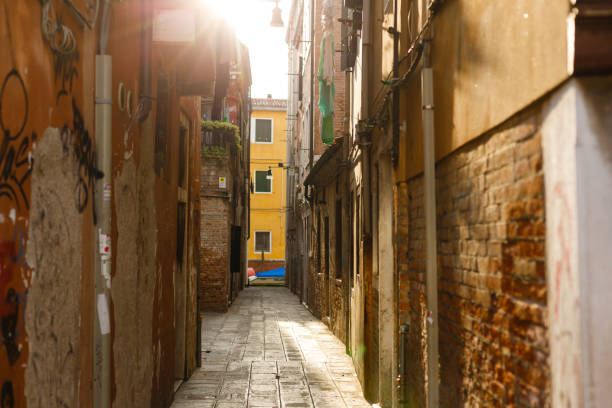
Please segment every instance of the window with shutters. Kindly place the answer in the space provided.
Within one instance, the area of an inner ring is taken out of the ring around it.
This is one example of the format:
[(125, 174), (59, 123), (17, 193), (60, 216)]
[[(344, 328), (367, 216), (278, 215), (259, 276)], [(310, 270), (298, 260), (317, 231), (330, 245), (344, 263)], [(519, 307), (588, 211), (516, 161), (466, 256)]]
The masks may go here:
[(217, 132), (210, 130), (203, 129), (202, 134), (202, 142), (203, 146), (214, 146), (225, 147), (225, 138), (223, 133), (217, 131)]
[(187, 158), (188, 128), (182, 123), (179, 129), (179, 156), (178, 187), (185, 188), (187, 180), (187, 167), (188, 163)]
[(268, 175), (268, 171), (263, 170), (261, 171), (255, 171), (255, 193), (259, 193), (268, 194), (272, 193), (272, 179)]
[(301, 101), (303, 100), (303, 89), (304, 69), (304, 61), (303, 57), (299, 57), (299, 74), (298, 95), (298, 100)]
[(341, 280), (342, 278), (342, 269), (343, 265), (342, 250), (343, 241), (342, 243), (343, 236), (342, 232), (342, 201), (337, 199), (336, 203), (335, 216), (335, 278)]
[(253, 121), (252, 131), (253, 137), (252, 139), (254, 143), (273, 143), (273, 124), (272, 119), (260, 118), (254, 118)]
[(271, 231), (255, 231), (255, 241), (254, 243), (255, 247), (254, 249), (257, 254), (262, 252), (267, 253), (271, 252)]
[(330, 252), (329, 229), (329, 217), (326, 216), (324, 219), (324, 229), (325, 255), (324, 259), (325, 263), (324, 262), (325, 268), (325, 273), (326, 277), (329, 277), (330, 256)]
[(157, 83), (156, 112), (155, 140), (154, 149), (155, 154), (154, 159), (154, 165), (157, 175), (167, 180), (167, 158), (168, 148), (167, 143), (169, 131), (169, 117), (170, 113), (169, 108), (169, 80), (167, 76), (160, 76)]

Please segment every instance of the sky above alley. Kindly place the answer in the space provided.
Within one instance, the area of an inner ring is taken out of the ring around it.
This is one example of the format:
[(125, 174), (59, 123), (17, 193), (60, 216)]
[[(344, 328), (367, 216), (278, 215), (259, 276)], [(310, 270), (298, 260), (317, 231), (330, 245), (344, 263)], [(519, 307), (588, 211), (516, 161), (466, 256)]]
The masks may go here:
[(288, 64), (288, 54), (285, 36), (291, 2), (290, 0), (280, 0), (277, 5), (282, 11), (282, 17), (286, 27), (280, 28), (270, 26), (272, 11), (275, 6), (274, 1), (266, 0), (202, 0), (212, 5), (219, 14), (227, 19), (235, 29), (240, 40), (249, 48), (253, 83), (252, 88), (252, 96), (256, 98), (263, 98), (270, 94), (275, 98), (287, 98), (288, 82), (287, 78)]

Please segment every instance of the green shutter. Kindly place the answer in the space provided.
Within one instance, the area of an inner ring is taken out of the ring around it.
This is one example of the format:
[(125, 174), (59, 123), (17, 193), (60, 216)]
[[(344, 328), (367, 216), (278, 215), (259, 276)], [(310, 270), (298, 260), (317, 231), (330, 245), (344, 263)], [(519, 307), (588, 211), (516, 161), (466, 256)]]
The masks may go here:
[(272, 143), (272, 121), (268, 119), (255, 119), (255, 142), (261, 142)]
[(255, 192), (263, 192), (267, 193), (271, 192), (271, 181), (273, 180), (268, 180), (267, 177), (267, 171), (256, 171), (255, 174)]

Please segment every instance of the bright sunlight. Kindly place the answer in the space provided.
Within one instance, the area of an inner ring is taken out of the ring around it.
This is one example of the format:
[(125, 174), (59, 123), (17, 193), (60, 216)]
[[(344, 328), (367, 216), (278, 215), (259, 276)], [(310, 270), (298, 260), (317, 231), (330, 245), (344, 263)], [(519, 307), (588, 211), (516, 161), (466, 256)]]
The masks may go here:
[(275, 98), (287, 98), (287, 57), (288, 53), (285, 39), (285, 35), (291, 3), (289, 0), (282, 0), (278, 1), (278, 7), (282, 9), (282, 17), (285, 24), (283, 28), (270, 27), (270, 22), (275, 2), (268, 0), (202, 0), (213, 8), (217, 13), (228, 21), (235, 29), (239, 39), (249, 48), (253, 81), (252, 96), (256, 98), (262, 98), (270, 94)]

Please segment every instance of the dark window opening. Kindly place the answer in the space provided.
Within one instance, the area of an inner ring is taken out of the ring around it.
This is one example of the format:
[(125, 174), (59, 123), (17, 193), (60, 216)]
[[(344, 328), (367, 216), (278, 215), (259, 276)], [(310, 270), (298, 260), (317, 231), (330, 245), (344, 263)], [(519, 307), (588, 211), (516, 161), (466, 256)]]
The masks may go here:
[(177, 262), (182, 265), (183, 259), (184, 248), (185, 238), (186, 216), (186, 204), (182, 202), (178, 202), (177, 213)]
[(272, 193), (272, 180), (268, 178), (268, 171), (255, 171), (255, 193)]
[(178, 185), (183, 188), (186, 186), (187, 152), (187, 138), (188, 130), (185, 126), (181, 125), (179, 131), (179, 172)]
[(330, 253), (329, 230), (329, 217), (325, 217), (324, 220), (324, 231), (325, 247), (324, 245), (325, 253), (325, 273), (327, 279), (329, 277), (330, 255), (329, 257)]
[(341, 199), (336, 201), (335, 222), (335, 230), (336, 235), (335, 244), (335, 275), (336, 279), (342, 279), (342, 267), (343, 263), (342, 254), (343, 237), (342, 230), (342, 203)]
[(267, 231), (255, 231), (255, 253), (267, 252), (271, 252), (271, 232)]
[(255, 119), (255, 142), (262, 143), (272, 143), (272, 120), (268, 119), (261, 119), (257, 118), (259, 119)]
[(203, 130), (202, 140), (203, 146), (219, 146), (224, 147), (225, 145), (224, 135), (219, 132), (215, 132), (208, 130)]
[(167, 77), (160, 77), (157, 82), (156, 115), (155, 146), (155, 172), (161, 177), (166, 178), (167, 154), (167, 144), (169, 129), (168, 125), (169, 119), (169, 82)]
[(303, 96), (303, 57), (299, 57), (299, 76), (298, 95), (298, 100), (302, 102)]
[(317, 217), (316, 243), (316, 250), (317, 252), (316, 257), (317, 269), (317, 273), (321, 273), (321, 268), (322, 264), (321, 259), (322, 254), (321, 245), (321, 216)]
[(355, 239), (355, 227), (354, 223), (355, 217), (354, 198), (354, 194), (355, 193), (351, 192), (350, 203), (350, 215), (349, 220), (350, 218), (349, 235), (350, 254), (349, 271), (349, 276), (351, 280), (354, 275), (355, 253), (355, 247), (354, 243)]
[(355, 230), (356, 252), (356, 275), (359, 276), (360, 272), (361, 242), (361, 226), (360, 219), (361, 221), (360, 212), (360, 200), (361, 196), (357, 194), (355, 213)]

